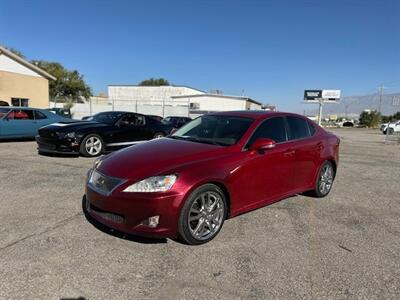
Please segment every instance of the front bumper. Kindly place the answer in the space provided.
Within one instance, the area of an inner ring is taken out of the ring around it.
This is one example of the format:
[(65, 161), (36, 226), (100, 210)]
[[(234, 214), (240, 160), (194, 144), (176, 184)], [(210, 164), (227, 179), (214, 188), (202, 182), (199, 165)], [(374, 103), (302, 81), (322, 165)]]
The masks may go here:
[(36, 140), (38, 147), (38, 152), (42, 153), (46, 153), (69, 154), (79, 154), (79, 144), (78, 142), (74, 140), (62, 139), (52, 139), (39, 136), (36, 136)]
[[(183, 200), (183, 196), (175, 193), (133, 193), (115, 192), (108, 196), (100, 194), (92, 189), (90, 186), (86, 186), (85, 201), (85, 208), (87, 213), (97, 221), (109, 227), (127, 233), (155, 237), (159, 237), (176, 238), (179, 216), (180, 207)], [(159, 222), (157, 227), (151, 228), (142, 223), (152, 216), (159, 216)]]

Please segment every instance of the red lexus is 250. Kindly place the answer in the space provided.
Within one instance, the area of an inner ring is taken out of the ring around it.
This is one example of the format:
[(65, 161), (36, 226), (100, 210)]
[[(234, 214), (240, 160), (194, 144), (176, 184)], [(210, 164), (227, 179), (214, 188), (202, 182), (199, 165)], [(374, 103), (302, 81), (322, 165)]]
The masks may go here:
[(168, 137), (157, 139), (121, 150), (98, 159), (88, 174), (85, 196), (83, 200), (84, 210), (92, 217), (108, 227), (127, 233), (159, 237), (177, 238), (189, 244), (201, 244), (209, 241), (217, 235), (223, 226), (224, 220), (261, 207), (296, 194), (306, 192), (317, 197), (324, 197), (331, 191), (338, 164), (339, 139), (305, 117), (291, 113), (256, 111), (237, 111), (208, 114), (195, 119)]

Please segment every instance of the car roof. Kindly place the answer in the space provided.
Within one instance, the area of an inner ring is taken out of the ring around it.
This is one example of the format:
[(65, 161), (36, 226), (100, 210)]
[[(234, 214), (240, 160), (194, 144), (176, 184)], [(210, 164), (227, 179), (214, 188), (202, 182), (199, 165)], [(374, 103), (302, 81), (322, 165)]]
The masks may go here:
[(295, 116), (303, 118), (307, 118), (303, 116), (298, 114), (287, 112), (263, 111), (265, 110), (240, 110), (238, 111), (231, 111), (212, 113), (209, 115), (218, 115), (233, 116), (249, 118), (256, 119), (263, 119), (267, 117), (278, 116)]
[(34, 110), (39, 110), (41, 109), (29, 107), (12, 106), (6, 106), (3, 108), (15, 109), (19, 109)]

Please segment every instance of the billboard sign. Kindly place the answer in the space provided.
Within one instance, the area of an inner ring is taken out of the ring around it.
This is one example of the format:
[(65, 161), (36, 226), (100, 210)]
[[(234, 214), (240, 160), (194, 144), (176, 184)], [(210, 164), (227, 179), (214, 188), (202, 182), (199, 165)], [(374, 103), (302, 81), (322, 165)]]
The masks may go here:
[(335, 102), (340, 100), (341, 92), (340, 90), (305, 90), (304, 93), (304, 101), (309, 102), (318, 102), (322, 100), (322, 101), (327, 102), (331, 101)]
[(305, 101), (309, 101), (318, 100), (322, 98), (322, 90), (305, 90), (304, 93), (304, 99)]
[(341, 91), (339, 90), (322, 90), (322, 99), (327, 100), (335, 101), (339, 100), (341, 95)]

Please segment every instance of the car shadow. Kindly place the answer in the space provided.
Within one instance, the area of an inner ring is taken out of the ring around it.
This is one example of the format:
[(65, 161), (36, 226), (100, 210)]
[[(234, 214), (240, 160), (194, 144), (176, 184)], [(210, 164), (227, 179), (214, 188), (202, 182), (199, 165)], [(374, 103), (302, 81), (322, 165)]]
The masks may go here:
[(78, 154), (71, 154), (55, 153), (39, 152), (38, 151), (38, 155), (43, 156), (49, 157), (53, 157), (70, 158), (78, 158), (81, 156)]
[(6, 138), (4, 139), (0, 139), (0, 143), (15, 142), (31, 142), (35, 141), (35, 138)]
[(85, 217), (88, 222), (92, 224), (95, 228), (105, 233), (118, 238), (144, 244), (158, 244), (167, 243), (167, 239), (165, 238), (151, 238), (143, 236), (135, 235), (130, 234), (113, 229), (99, 222), (90, 215), (87, 211), (85, 205), (85, 197), (83, 197), (82, 200), (82, 209)]

